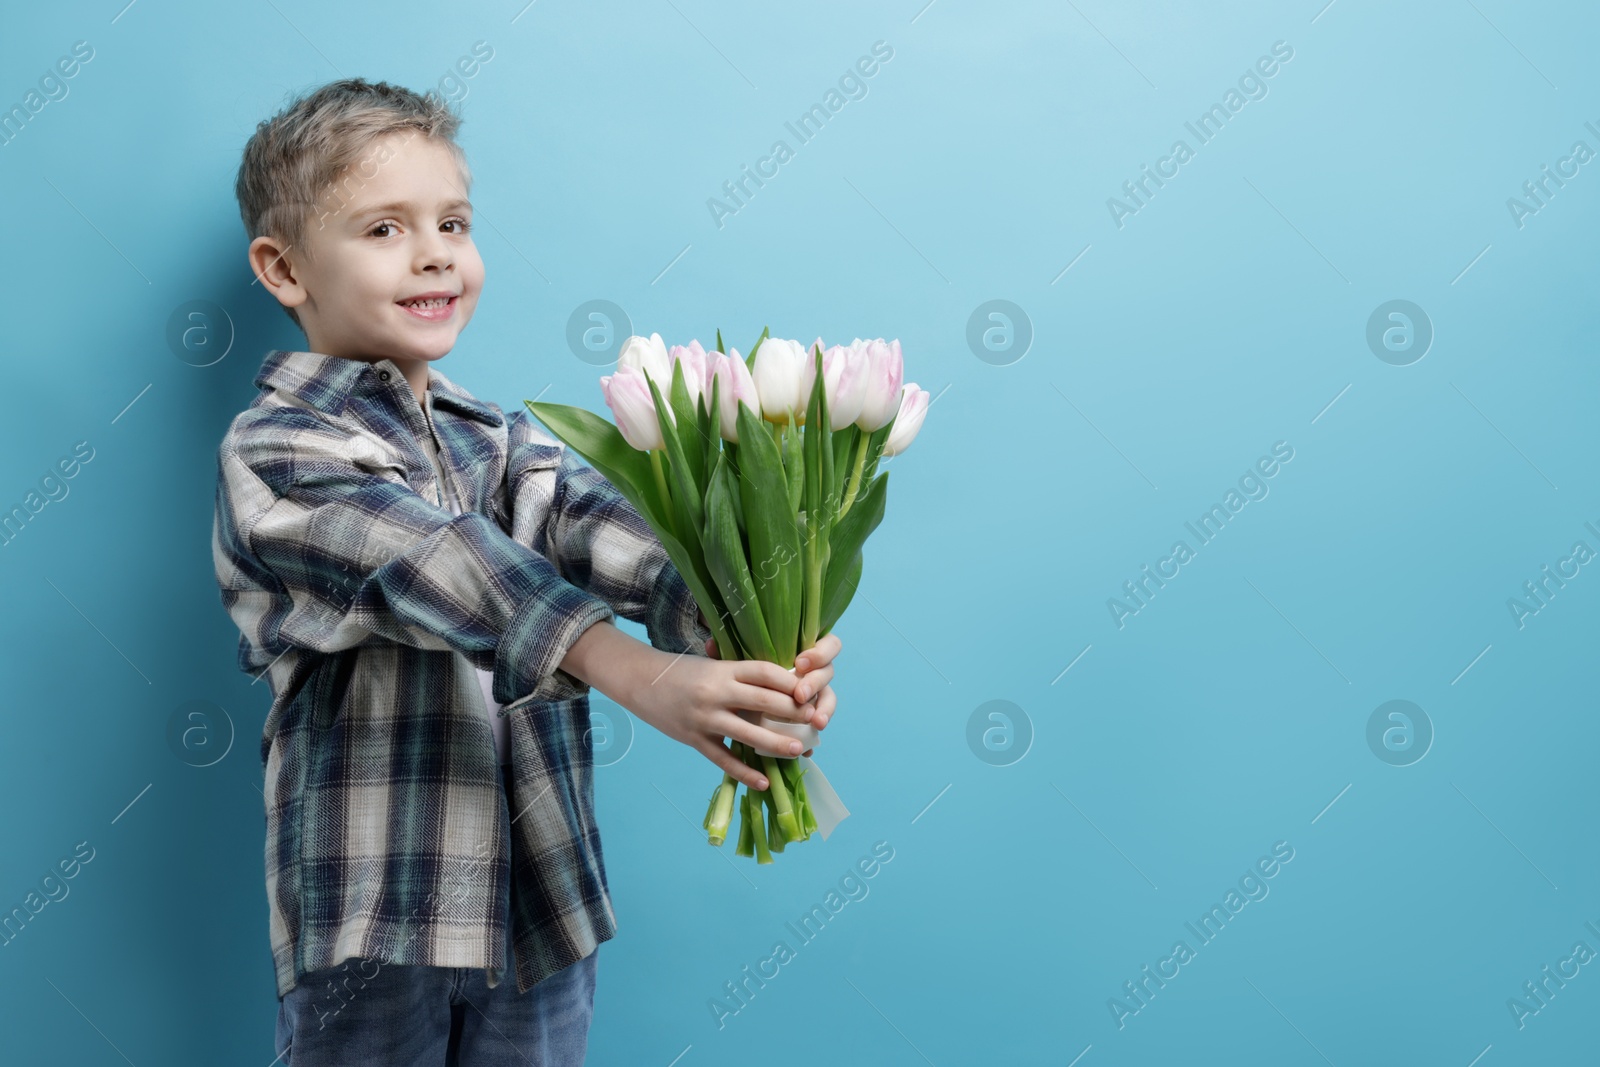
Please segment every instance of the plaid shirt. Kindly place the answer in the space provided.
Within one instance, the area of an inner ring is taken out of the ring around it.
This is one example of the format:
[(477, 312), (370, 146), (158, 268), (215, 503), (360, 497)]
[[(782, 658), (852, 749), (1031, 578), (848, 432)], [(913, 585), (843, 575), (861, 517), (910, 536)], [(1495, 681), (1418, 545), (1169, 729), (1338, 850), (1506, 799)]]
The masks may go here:
[[(701, 655), (707, 637), (695, 600), (649, 525), (609, 482), (517, 411), (510, 420), (430, 367), (431, 419), (392, 360), (366, 362), (309, 352), (271, 351), (254, 382), (262, 391), (232, 422), (219, 447), (212, 556), (224, 606), (241, 631), (237, 665), (251, 675), (267, 670), (273, 694), (262, 737), (266, 826), (265, 866), (272, 946), (280, 997), (307, 973), (358, 956), (394, 963), (487, 968), (491, 987), (514, 965), (519, 992), (590, 953), (616, 931), (594, 811), (588, 687), (558, 665), (585, 628), (618, 615), (643, 624), (655, 648)], [(509, 715), (511, 769), (501, 774), (477, 671), (493, 671), (493, 695)], [(431, 432), (464, 511), (451, 515), (421, 437)]]

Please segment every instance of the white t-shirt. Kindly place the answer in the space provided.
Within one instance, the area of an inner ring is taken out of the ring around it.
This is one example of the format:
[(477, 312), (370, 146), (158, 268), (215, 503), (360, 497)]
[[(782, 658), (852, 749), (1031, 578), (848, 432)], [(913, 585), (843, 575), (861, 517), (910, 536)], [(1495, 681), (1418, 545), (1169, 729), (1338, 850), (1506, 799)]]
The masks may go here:
[[(502, 765), (509, 765), (511, 758), (509, 750), (508, 721), (502, 706), (493, 698), (493, 672), (476, 668), (490, 727), (493, 734), (497, 760)], [(441, 494), (454, 515), (458, 516), (462, 513), (460, 505), (441, 465), (435, 444), (430, 435), (421, 442), (434, 467)], [(432, 416), (432, 395), (429, 389), (425, 394), (430, 420)]]

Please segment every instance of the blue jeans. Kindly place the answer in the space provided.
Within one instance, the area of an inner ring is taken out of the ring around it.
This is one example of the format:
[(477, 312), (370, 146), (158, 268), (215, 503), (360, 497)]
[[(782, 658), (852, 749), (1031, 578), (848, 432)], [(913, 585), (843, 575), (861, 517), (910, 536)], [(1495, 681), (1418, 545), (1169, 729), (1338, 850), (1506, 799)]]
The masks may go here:
[[(280, 1002), (276, 1031), (276, 1049), (285, 1067), (578, 1067), (584, 1062), (594, 1000), (597, 950), (518, 995), (515, 973), (507, 973), (495, 989), (488, 989), (484, 969), (385, 964), (359, 959), (347, 960), (334, 970), (308, 973)], [(347, 994), (329, 993), (329, 981)]]

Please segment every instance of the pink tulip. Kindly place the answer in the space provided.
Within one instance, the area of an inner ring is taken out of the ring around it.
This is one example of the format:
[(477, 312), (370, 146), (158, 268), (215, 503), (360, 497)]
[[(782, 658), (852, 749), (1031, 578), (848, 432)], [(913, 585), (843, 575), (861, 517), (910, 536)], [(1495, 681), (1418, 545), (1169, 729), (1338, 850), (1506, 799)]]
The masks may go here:
[(930, 403), (930, 394), (913, 383), (906, 383), (903, 388), (901, 403), (892, 428), (883, 448), (884, 456), (893, 456), (905, 451), (920, 431)]
[[(692, 340), (688, 346), (673, 345), (668, 351), (671, 362), (683, 363), (683, 372), (691, 405), (698, 411), (702, 405), (701, 398), (707, 394), (709, 375), (708, 355), (697, 340)], [(663, 399), (670, 400), (671, 377), (669, 363), (669, 374), (664, 383), (657, 382), (663, 393)], [(708, 395), (705, 403), (710, 403)]]
[[(635, 365), (619, 366), (615, 374), (602, 377), (600, 382), (606, 404), (611, 408), (618, 428), (629, 445), (641, 451), (664, 448), (664, 441), (646, 374)], [(675, 418), (669, 405), (667, 409), (669, 419), (675, 426)]]
[[(860, 414), (865, 397), (866, 378), (859, 364), (850, 358), (850, 349), (836, 345), (823, 352), (824, 388), (830, 415), (830, 428), (836, 431), (854, 422)], [(808, 352), (801, 379), (800, 401), (808, 407), (816, 375), (814, 348)]]
[(861, 412), (853, 422), (864, 431), (871, 432), (887, 424), (899, 409), (902, 391), (903, 359), (898, 339), (885, 343), (881, 338), (863, 342), (858, 339), (851, 347), (855, 364), (865, 379)]
[(709, 355), (709, 377), (707, 390), (708, 404), (711, 390), (709, 382), (720, 382), (716, 387), (718, 398), (720, 432), (723, 439), (734, 443), (738, 443), (737, 426), (738, 405), (742, 404), (750, 409), (752, 414), (760, 417), (760, 403), (753, 376), (737, 349), (732, 349), (729, 354), (715, 353)]

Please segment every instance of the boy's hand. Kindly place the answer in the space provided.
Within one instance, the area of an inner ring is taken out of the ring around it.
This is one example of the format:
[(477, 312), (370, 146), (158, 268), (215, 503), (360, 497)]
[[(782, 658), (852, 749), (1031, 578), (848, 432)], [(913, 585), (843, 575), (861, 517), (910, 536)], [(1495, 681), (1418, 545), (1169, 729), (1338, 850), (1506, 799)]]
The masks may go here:
[[(829, 684), (834, 674), (832, 662), (842, 648), (842, 640), (836, 634), (830, 633), (819, 640), (816, 645), (797, 656), (794, 673), (799, 682), (792, 695), (798, 706), (814, 701), (814, 709), (808, 722), (820, 731), (829, 722), (836, 707), (836, 695)], [(714, 637), (706, 640), (706, 657), (714, 659), (721, 658)], [(810, 756), (815, 749), (806, 749), (803, 755)], [(700, 615), (702, 625), (707, 625), (702, 611)]]
[(749, 767), (723, 743), (724, 736), (791, 757), (800, 755), (797, 741), (757, 724), (758, 715), (794, 722), (808, 722), (815, 710), (809, 703), (797, 703), (792, 694), (799, 682), (793, 673), (766, 661), (730, 661), (686, 655), (674, 657), (655, 650), (649, 650), (666, 663), (655, 680), (637, 690), (630, 710), (665, 734), (697, 750), (722, 769), (758, 791), (768, 787), (767, 779), (759, 770)]
[(800, 743), (756, 723), (758, 715), (804, 724), (820, 714), (824, 722), (832, 709), (831, 689), (822, 689), (828, 703), (794, 699), (796, 689), (808, 697), (833, 674), (828, 663), (838, 651), (838, 638), (830, 636), (802, 655), (794, 673), (766, 661), (733, 661), (660, 651), (623, 633), (607, 621), (589, 626), (567, 652), (561, 666), (668, 736), (700, 752), (721, 769), (758, 791), (769, 785), (760, 770), (748, 766), (722, 742), (725, 737), (796, 757), (801, 754), (789, 746)]

